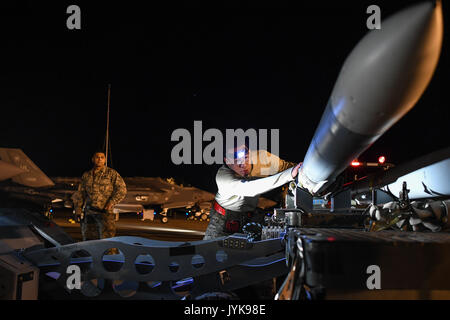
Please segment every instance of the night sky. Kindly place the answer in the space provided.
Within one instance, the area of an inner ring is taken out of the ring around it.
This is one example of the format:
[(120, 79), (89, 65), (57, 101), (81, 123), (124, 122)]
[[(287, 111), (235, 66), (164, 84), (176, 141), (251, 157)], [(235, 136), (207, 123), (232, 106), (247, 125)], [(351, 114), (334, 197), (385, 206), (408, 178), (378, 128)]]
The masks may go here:
[[(110, 129), (113, 166), (123, 176), (175, 177), (177, 181), (216, 192), (214, 177), (219, 165), (173, 165), (170, 156), (175, 143), (169, 139), (176, 128), (186, 128), (193, 134), (194, 120), (202, 121), (204, 131), (209, 128), (227, 129), (250, 128), (280, 129), (280, 157), (293, 162), (302, 161), (346, 56), (366, 33), (366, 8), (372, 4), (380, 5), (382, 19), (416, 1), (372, 1), (328, 1), (291, 6), (279, 1), (217, 1), (213, 8), (208, 2), (171, 3), (171, 7), (142, 7), (142, 2), (56, 1), (52, 4), (44, 4), (40, 1), (23, 1), (0, 4), (1, 66), (0, 72), (1, 108), (0, 146), (20, 148), (49, 176), (79, 176), (91, 166), (90, 159), (92, 153), (103, 145), (106, 127), (107, 87), (111, 83), (111, 106)], [(391, 162), (398, 164), (447, 146), (449, 141), (450, 31), (449, 11), (444, 9), (444, 42), (440, 60), (432, 81), (415, 107), (359, 158), (364, 161), (373, 161), (382, 153)], [(81, 7), (81, 30), (67, 30), (66, 25), (66, 7), (75, 3)]]

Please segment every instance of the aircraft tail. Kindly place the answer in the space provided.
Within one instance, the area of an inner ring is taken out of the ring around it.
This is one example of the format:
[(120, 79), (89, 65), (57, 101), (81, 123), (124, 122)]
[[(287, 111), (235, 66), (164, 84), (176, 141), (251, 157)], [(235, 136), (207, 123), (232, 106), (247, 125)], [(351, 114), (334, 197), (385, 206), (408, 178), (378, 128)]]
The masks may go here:
[(12, 181), (16, 182), (16, 183), (30, 187), (41, 187), (54, 186), (53, 181), (42, 172), (33, 162), (21, 149), (7, 148), (0, 148), (0, 159), (24, 171), (12, 177)]

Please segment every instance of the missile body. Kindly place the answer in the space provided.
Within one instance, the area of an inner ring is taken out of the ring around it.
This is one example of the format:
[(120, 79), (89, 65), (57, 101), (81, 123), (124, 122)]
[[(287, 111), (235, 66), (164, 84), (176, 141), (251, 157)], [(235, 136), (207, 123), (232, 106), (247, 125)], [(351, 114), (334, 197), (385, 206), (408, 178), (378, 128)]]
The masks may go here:
[(435, 197), (450, 197), (450, 146), (394, 167), (388, 170), (372, 174), (352, 183), (350, 186), (353, 194), (363, 193), (367, 192), (373, 188), (379, 188), (385, 191), (390, 192), (395, 196), (398, 196), (403, 187), (403, 182), (407, 182), (408, 196), (411, 199), (419, 199)]
[(406, 182), (409, 190), (408, 197), (411, 199), (418, 199), (434, 197), (446, 197), (450, 196), (450, 158), (449, 158), (407, 174), (397, 179), (397, 181), (386, 186), (383, 189), (392, 193), (397, 196), (402, 189), (403, 182)]
[(443, 24), (441, 2), (434, 3), (428, 2), (419, 4), (403, 10), (383, 21), (379, 30), (372, 30), (360, 41), (347, 58), (341, 70), (321, 119), (305, 157), (298, 178), (299, 184), (314, 194), (322, 193), (346, 167), (413, 107), (424, 91), (430, 81), (438, 61), (442, 44)]

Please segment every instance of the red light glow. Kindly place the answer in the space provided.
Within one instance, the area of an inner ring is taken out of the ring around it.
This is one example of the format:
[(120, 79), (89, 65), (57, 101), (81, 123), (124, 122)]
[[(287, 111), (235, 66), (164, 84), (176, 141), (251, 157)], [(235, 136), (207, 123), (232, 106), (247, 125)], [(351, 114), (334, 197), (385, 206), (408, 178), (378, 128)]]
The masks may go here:
[(352, 161), (351, 164), (351, 166), (356, 167), (361, 166), (361, 163), (358, 161)]
[(381, 164), (385, 163), (386, 159), (384, 156), (380, 156), (378, 159), (378, 162)]

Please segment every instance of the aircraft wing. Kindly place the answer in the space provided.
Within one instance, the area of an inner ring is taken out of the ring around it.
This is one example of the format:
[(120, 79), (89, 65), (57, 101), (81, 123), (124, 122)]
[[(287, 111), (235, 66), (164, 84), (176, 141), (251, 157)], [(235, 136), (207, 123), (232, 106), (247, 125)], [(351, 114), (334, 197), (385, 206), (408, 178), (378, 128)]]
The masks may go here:
[(16, 175), (12, 176), (12, 180), (17, 183), (25, 186), (32, 187), (43, 187), (54, 186), (53, 181), (49, 178), (35, 165), (31, 159), (29, 159), (21, 149), (5, 148), (0, 148), (0, 159), (4, 162), (6, 162), (21, 169), (23, 172)]
[(160, 178), (148, 177), (125, 177), (124, 180), (126, 184), (128, 189), (151, 189), (152, 192), (163, 193), (167, 192), (167, 191), (175, 189), (171, 185)]
[(26, 171), (16, 166), (2, 160), (0, 160), (0, 181), (6, 180), (13, 177), (23, 173)]

